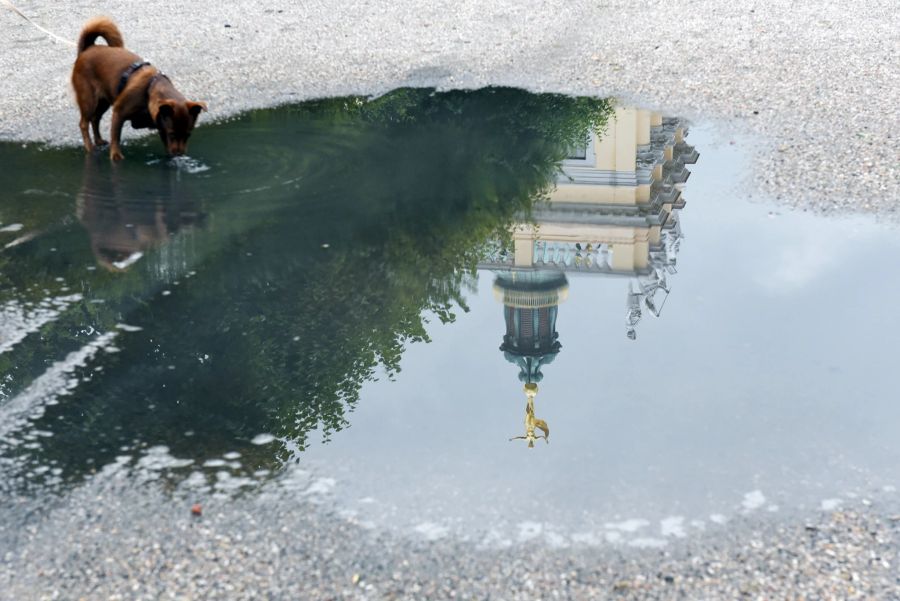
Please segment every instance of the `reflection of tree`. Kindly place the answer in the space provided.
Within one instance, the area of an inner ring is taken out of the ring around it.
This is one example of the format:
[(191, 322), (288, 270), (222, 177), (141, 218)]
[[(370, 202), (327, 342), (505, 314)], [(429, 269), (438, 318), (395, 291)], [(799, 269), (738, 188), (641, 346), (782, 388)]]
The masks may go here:
[[(346, 412), (356, 404), (361, 386), (381, 369), (394, 375), (407, 343), (427, 340), (425, 324), (428, 314), (450, 323), (456, 307), (465, 308), (462, 295), (488, 240), (508, 232), (510, 224), (547, 190), (568, 147), (592, 125), (602, 127), (611, 108), (606, 101), (489, 88), (478, 92), (433, 93), (428, 90), (402, 90), (374, 100), (351, 98), (322, 101), (250, 114), (234, 123), (201, 129), (191, 151), (216, 167), (220, 176), (190, 180), (185, 197), (203, 198), (214, 229), (195, 233), (194, 277), (163, 298), (139, 263), (124, 274), (90, 273), (87, 287), (107, 303), (93, 306), (74, 322), (106, 330), (123, 320), (144, 330), (122, 335), (121, 352), (100, 358), (103, 369), (74, 391), (72, 400), (48, 410), (39, 427), (55, 432), (39, 451), (79, 467), (86, 456), (115, 455), (118, 444), (135, 438), (191, 455), (220, 453), (266, 430), (305, 446), (310, 431), (321, 427), (326, 437), (347, 424)], [(17, 260), (27, 264), (41, 248), (38, 243), (20, 251)], [(259, 192), (235, 193), (257, 187)]]

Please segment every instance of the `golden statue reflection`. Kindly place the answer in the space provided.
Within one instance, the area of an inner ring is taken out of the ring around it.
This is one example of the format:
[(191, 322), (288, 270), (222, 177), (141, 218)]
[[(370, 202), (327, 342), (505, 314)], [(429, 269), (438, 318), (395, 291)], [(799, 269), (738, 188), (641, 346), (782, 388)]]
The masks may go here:
[[(545, 421), (535, 416), (534, 403), (534, 399), (538, 391), (538, 386), (534, 383), (528, 383), (523, 387), (527, 397), (525, 420), (525, 435), (510, 438), (509, 440), (526, 440), (529, 448), (533, 448), (536, 440), (542, 438), (549, 444), (549, 427)], [(535, 435), (536, 428), (542, 431), (544, 435)]]

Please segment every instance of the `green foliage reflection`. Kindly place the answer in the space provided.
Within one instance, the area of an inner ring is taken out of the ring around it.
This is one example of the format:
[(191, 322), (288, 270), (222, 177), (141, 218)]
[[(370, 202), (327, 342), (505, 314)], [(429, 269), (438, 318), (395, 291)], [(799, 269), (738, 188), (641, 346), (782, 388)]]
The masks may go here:
[[(125, 167), (115, 167), (65, 151), (48, 151), (22, 158), (18, 149), (0, 145), (0, 160), (15, 156), (23, 166), (12, 198), (20, 200), (44, 160), (58, 164), (56, 188), (68, 188), (69, 202), (37, 203), (54, 209), (31, 214), (23, 206), (0, 203), (0, 213), (18, 213), (39, 236), (0, 254), (0, 300), (38, 301), (58, 278), (77, 284), (84, 297), (0, 359), (0, 379), (8, 375), (10, 397), (27, 387), (55, 355), (85, 343), (87, 331), (109, 331), (122, 321), (143, 329), (119, 335), (119, 353), (102, 355), (77, 375), (82, 380), (63, 404), (49, 408), (37, 426), (55, 433), (36, 451), (78, 472), (88, 456), (103, 464), (125, 440), (169, 445), (175, 454), (201, 458), (239, 447), (259, 432), (271, 432), (305, 448), (312, 431), (320, 429), (326, 438), (345, 426), (364, 383), (382, 373), (392, 377), (399, 371), (401, 355), (410, 343), (428, 340), (427, 319), (453, 322), (489, 241), (501, 236), (546, 193), (567, 150), (594, 127), (602, 130), (612, 109), (608, 101), (496, 88), (470, 92), (403, 89), (375, 99), (338, 98), (249, 113), (230, 123), (201, 128), (192, 142), (192, 155), (212, 168), (193, 174), (140, 159), (156, 149), (150, 142), (130, 146)], [(139, 251), (145, 255), (133, 266), (121, 270), (109, 267)], [(255, 462), (269, 465), (274, 457), (260, 448)], [(123, 242), (121, 227), (144, 234)]]

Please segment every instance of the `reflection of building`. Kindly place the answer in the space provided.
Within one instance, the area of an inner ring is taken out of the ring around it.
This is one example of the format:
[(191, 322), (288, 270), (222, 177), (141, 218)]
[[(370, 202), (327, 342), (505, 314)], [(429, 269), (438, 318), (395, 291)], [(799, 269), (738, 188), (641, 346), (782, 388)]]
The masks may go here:
[(697, 162), (698, 153), (683, 141), (686, 131), (678, 119), (667, 119), (655, 112), (619, 107), (603, 133), (590, 132), (583, 146), (571, 149), (547, 204), (534, 208), (531, 221), (514, 227), (512, 248), (498, 245), (480, 266), (498, 272), (494, 285), (495, 297), (503, 303), (506, 331), (501, 348), (506, 359), (519, 367), (526, 394), (525, 434), (514, 438), (526, 440), (531, 448), (539, 437), (549, 441), (548, 424), (535, 416), (534, 401), (542, 375), (541, 368), (555, 359), (561, 347), (556, 330), (558, 306), (568, 294), (567, 272), (628, 278), (625, 325), (627, 338), (636, 339), (636, 327), (645, 310), (658, 317), (669, 293), (668, 276), (675, 273), (676, 257), (682, 240), (679, 212), (685, 205), (681, 189), (690, 175), (685, 165)]
[(518, 225), (513, 232), (513, 249), (499, 249), (482, 267), (493, 269), (525, 270), (546, 269), (589, 274), (629, 277), (626, 320), (628, 338), (636, 338), (635, 327), (644, 310), (658, 316), (669, 290), (667, 276), (675, 272), (675, 263), (682, 236), (678, 214), (685, 205), (681, 189), (690, 174), (684, 165), (696, 162), (698, 153), (683, 141), (686, 131), (678, 119), (663, 118), (659, 113), (631, 108), (619, 108), (603, 133), (591, 132), (582, 147), (574, 148), (562, 165), (562, 171), (548, 203), (534, 209), (531, 223)]
[[(554, 360), (561, 348), (556, 327), (558, 305), (567, 298), (568, 284), (565, 274), (558, 271), (542, 271), (526, 270), (499, 273), (494, 282), (495, 298), (504, 305), (504, 314), (506, 330), (500, 349), (507, 360), (520, 368), (519, 379), (523, 382), (526, 395), (525, 434), (512, 439), (524, 439), (532, 449), (536, 439), (543, 438), (549, 443), (549, 428), (546, 423), (535, 415), (534, 400), (538, 390), (538, 384), (543, 378), (542, 368)], [(536, 435), (535, 429), (543, 431), (543, 435)]]

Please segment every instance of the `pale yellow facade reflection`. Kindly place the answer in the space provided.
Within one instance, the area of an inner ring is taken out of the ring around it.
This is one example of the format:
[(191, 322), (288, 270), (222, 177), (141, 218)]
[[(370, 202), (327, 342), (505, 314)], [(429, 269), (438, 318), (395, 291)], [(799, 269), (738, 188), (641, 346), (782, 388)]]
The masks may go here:
[(563, 162), (561, 173), (546, 205), (535, 210), (533, 223), (519, 225), (513, 233), (514, 243), (511, 266), (516, 268), (553, 267), (565, 270), (591, 271), (624, 274), (645, 274), (651, 270), (651, 251), (660, 247), (665, 241), (664, 231), (677, 228), (677, 211), (684, 206), (682, 187), (690, 174), (684, 166), (697, 161), (697, 153), (684, 142), (685, 128), (677, 119), (664, 119), (660, 113), (641, 109), (619, 107), (603, 132), (590, 132), (585, 147), (574, 149), (572, 156)]

